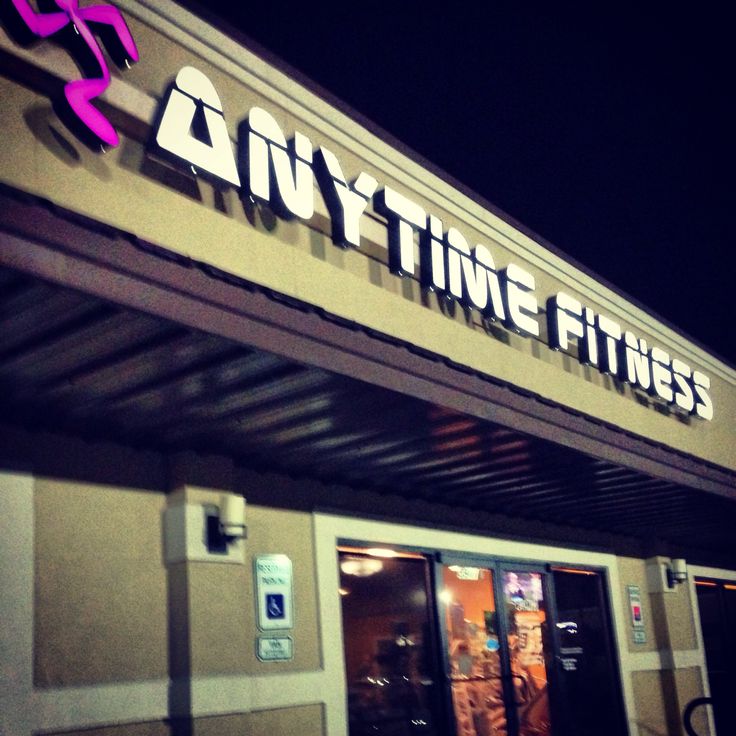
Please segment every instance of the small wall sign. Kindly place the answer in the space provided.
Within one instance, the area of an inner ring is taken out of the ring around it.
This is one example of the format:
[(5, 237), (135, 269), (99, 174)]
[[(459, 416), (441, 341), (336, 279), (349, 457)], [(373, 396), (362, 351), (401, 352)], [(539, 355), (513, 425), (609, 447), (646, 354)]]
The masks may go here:
[(293, 628), (293, 603), (292, 564), (290, 559), (285, 555), (262, 555), (255, 558), (254, 567), (258, 628), (263, 631), (272, 630), (284, 630)]
[(268, 636), (257, 638), (257, 656), (260, 661), (270, 662), (285, 661), (289, 661), (293, 659), (293, 642), (291, 637), (285, 636)]
[(627, 589), (629, 601), (631, 617), (631, 622), (633, 630), (633, 639), (634, 643), (641, 644), (646, 643), (646, 635), (644, 629), (644, 625), (641, 600), (641, 595), (639, 586), (632, 585), (628, 585)]

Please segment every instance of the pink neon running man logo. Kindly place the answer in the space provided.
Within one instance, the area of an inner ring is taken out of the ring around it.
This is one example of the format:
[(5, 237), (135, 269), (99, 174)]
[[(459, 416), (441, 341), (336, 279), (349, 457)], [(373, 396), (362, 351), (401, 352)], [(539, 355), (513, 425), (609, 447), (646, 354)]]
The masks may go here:
[(103, 93), (110, 86), (111, 74), (99, 43), (87, 22), (104, 24), (112, 28), (132, 61), (137, 61), (139, 56), (137, 47), (120, 11), (111, 5), (95, 5), (79, 9), (78, 0), (55, 0), (60, 12), (36, 13), (26, 0), (12, 0), (17, 11), (32, 33), (42, 38), (49, 37), (71, 23), (91, 51), (101, 70), (102, 77), (70, 81), (64, 88), (66, 98), (71, 108), (84, 124), (101, 140), (110, 146), (117, 146), (119, 142), (118, 135), (111, 124), (100, 111), (89, 102)]

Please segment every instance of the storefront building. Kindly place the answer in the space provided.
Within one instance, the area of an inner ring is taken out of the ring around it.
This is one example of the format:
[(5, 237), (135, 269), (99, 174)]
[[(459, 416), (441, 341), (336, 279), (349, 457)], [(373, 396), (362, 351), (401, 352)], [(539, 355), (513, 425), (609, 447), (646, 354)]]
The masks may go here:
[[(176, 3), (120, 0), (113, 7), (57, 2), (58, 10), (3, 0), (0, 21), (0, 546), (2, 550), (0, 733), (7, 734), (456, 734), (464, 736), (554, 736), (680, 734), (687, 703), (711, 695), (723, 703), (735, 681), (736, 549), (735, 371), (391, 142)], [(698, 734), (732, 733), (731, 714), (702, 706), (692, 717)]]

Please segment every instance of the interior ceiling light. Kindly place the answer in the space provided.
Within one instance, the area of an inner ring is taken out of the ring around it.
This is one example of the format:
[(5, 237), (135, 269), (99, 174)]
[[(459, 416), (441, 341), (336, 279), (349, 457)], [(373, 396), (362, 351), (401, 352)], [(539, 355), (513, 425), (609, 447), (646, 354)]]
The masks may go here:
[(385, 558), (393, 558), (399, 556), (399, 553), (392, 549), (384, 548), (369, 548), (365, 550), (366, 554), (370, 555), (374, 557)]
[(340, 564), (340, 569), (344, 574), (359, 577), (367, 577), (380, 572), (383, 568), (383, 563), (377, 559), (354, 557), (347, 557), (342, 560)]

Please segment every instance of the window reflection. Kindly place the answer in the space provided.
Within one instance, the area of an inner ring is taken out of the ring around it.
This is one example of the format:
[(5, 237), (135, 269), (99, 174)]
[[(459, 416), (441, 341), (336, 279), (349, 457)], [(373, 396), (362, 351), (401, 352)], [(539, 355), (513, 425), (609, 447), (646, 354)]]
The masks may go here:
[(492, 572), (487, 568), (452, 566), (443, 567), (443, 589), (442, 596), (444, 604), (453, 705), (458, 736), (506, 736), (507, 728), (503, 689)]
[(435, 711), (441, 702), (432, 674), (433, 670), (432, 636), (430, 625), (428, 585), (429, 573), (427, 560), (416, 555), (408, 557), (380, 555), (380, 559), (352, 551), (340, 553), (340, 581), (348, 694), (349, 727), (351, 736), (407, 736), (417, 734), (437, 735), (441, 733)]
[(520, 736), (549, 736), (551, 732), (547, 669), (545, 658), (546, 621), (547, 617), (541, 573), (505, 571), (503, 575), (503, 589), (507, 621), (509, 650)]

